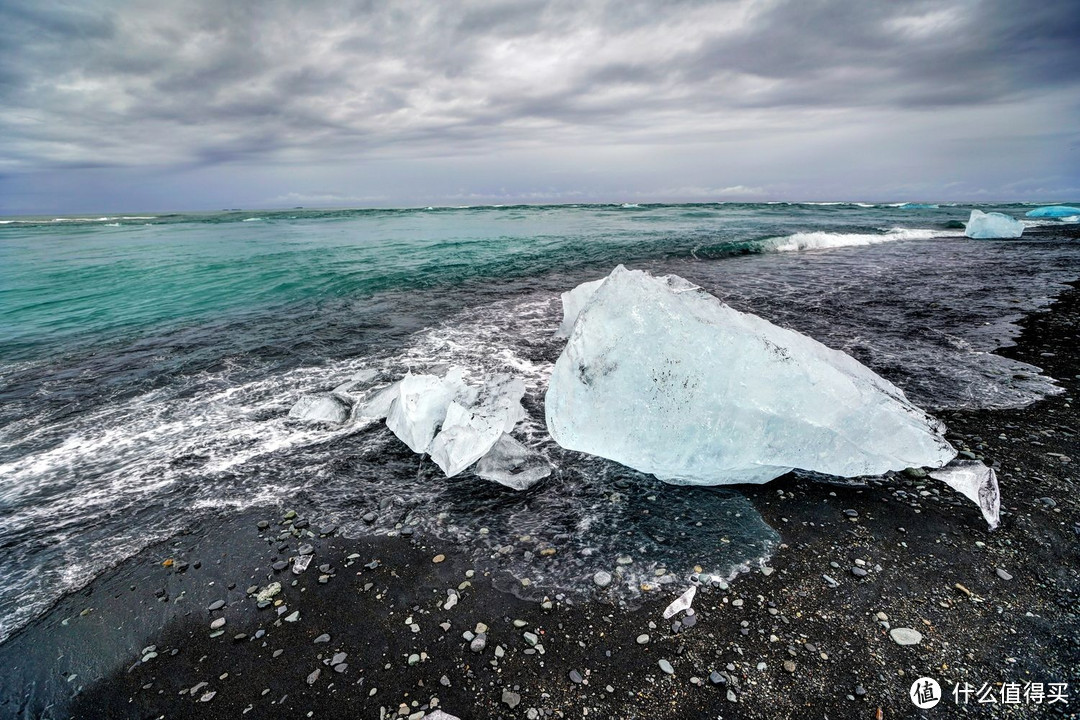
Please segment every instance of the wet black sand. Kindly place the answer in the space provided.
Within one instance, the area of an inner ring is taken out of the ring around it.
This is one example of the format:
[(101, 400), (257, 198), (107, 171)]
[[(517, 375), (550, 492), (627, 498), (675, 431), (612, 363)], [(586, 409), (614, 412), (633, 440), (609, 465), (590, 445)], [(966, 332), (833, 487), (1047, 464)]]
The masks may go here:
[[(105, 575), (1, 646), (0, 716), (101, 718), (404, 717), (439, 708), (457, 717), (826, 718), (918, 717), (907, 693), (915, 677), (936, 677), (948, 697), (924, 717), (1054, 717), (1080, 712), (1080, 519), (1076, 396), (1080, 379), (1080, 289), (1072, 288), (1047, 311), (1028, 317), (1017, 346), (1000, 351), (1047, 369), (1066, 392), (1019, 411), (946, 413), (953, 443), (997, 466), (1003, 497), (1002, 527), (990, 533), (974, 505), (933, 480), (899, 474), (857, 488), (787, 478), (745, 490), (766, 520), (781, 533), (784, 543), (770, 562), (771, 574), (755, 571), (736, 579), (727, 590), (703, 587), (694, 603), (696, 623), (675, 632), (660, 613), (676, 594), (666, 590), (632, 611), (607, 601), (602, 590), (587, 604), (551, 598), (550, 609), (493, 589), (491, 568), (465, 563), (452, 547), (422, 536), (353, 540), (322, 534), (314, 517), (301, 538), (275, 539), (293, 526), (280, 511), (231, 518), (150, 549)], [(1068, 683), (1068, 704), (953, 704), (951, 689), (959, 681), (1000, 690), (1001, 682)], [(282, 581), (283, 615), (272, 607), (260, 610), (246, 589)], [(311, 566), (299, 576), (271, 565), (295, 555), (303, 542), (315, 549)], [(878, 613), (892, 626), (918, 629), (923, 642), (903, 648), (892, 641)], [(475, 653), (462, 633), (487, 624), (484, 650)], [(536, 562), (553, 561), (533, 544), (521, 538), (517, 549), (537, 552)], [(456, 606), (444, 610), (449, 591), (465, 583)], [(347, 653), (341, 673), (325, 662), (338, 653)], [(225, 617), (224, 634), (211, 638), (210, 622)], [(524, 633), (533, 633), (545, 652), (532, 648)], [(228, 603), (219, 611), (206, 609), (217, 599)], [(659, 660), (668, 660), (675, 674), (662, 672)]]

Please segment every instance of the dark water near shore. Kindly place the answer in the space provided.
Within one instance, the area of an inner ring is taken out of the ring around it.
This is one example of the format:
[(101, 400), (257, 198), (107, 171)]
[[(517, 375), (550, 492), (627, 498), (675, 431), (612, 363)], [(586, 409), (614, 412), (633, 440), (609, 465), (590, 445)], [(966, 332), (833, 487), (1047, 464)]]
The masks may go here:
[[(1046, 303), (1065, 282), (1080, 276), (1080, 244), (1052, 220), (1032, 228), (1018, 241), (974, 241), (960, 235), (970, 207), (904, 208), (885, 205), (747, 205), (524, 207), (386, 211), (302, 211), (16, 220), (0, 228), (0, 639), (97, 573), (204, 516), (281, 503), (353, 533), (390, 531), (399, 523), (415, 524), (499, 561), (517, 578), (530, 578), (536, 593), (573, 589), (624, 553), (637, 559), (623, 585), (627, 598), (660, 567), (680, 581), (695, 564), (724, 575), (767, 554), (776, 536), (735, 489), (674, 488), (607, 462), (566, 453), (551, 443), (543, 427), (542, 390), (562, 343), (551, 337), (560, 319), (558, 293), (607, 273), (616, 263), (687, 277), (729, 303), (848, 351), (931, 409), (1023, 406), (1054, 389), (1036, 368), (990, 354), (1013, 336), (1012, 321)], [(331, 389), (364, 368), (392, 377), (452, 365), (476, 374), (500, 370), (526, 378), (529, 419), (516, 434), (549, 457), (557, 472), (530, 491), (517, 494), (467, 474), (448, 480), (380, 426), (322, 430), (286, 419), (299, 394)], [(548, 545), (559, 547), (556, 561), (541, 564), (524, 554)], [(1020, 217), (1029, 206), (988, 207)], [(380, 514), (373, 528), (359, 520), (370, 509)]]

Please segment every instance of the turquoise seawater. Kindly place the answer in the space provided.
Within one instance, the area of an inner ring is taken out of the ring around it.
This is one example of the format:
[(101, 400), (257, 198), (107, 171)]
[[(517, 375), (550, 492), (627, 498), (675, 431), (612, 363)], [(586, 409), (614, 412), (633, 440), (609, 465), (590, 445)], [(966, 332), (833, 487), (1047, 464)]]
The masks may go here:
[[(607, 274), (617, 264), (684, 276), (727, 302), (850, 353), (929, 408), (1019, 406), (1055, 390), (1040, 370), (993, 354), (1016, 334), (1015, 320), (1046, 303), (1080, 272), (1076, 224), (1054, 219), (1033, 220), (1020, 241), (977, 241), (961, 236), (971, 205), (745, 204), (536, 206), (324, 211), (299, 210), (173, 214), (146, 212), (73, 218), (0, 218), (0, 641), (67, 593), (117, 562), (207, 516), (283, 504), (351, 533), (383, 533), (408, 523), (485, 558), (501, 558), (505, 587), (524, 592), (515, 578), (529, 576), (535, 593), (590, 591), (589, 577), (622, 553), (641, 558), (614, 591), (632, 603), (639, 580), (664, 567), (666, 583), (681, 583), (695, 563), (727, 576), (766, 557), (778, 538), (736, 489), (672, 487), (612, 463), (564, 451), (549, 440), (543, 424), (543, 391), (563, 344), (553, 336), (561, 318), (559, 293)], [(503, 371), (525, 379), (527, 420), (515, 432), (555, 467), (551, 477), (518, 494), (467, 473), (448, 481), (380, 425), (330, 429), (292, 421), (287, 412), (301, 395), (328, 391), (362, 371), (394, 380), (405, 372), (441, 371), (451, 364), (474, 374)], [(523, 536), (561, 547), (557, 561), (539, 567), (520, 552), (500, 553)], [(1031, 205), (978, 206), (1022, 217)], [(368, 511), (379, 517), (371, 527), (359, 519)]]

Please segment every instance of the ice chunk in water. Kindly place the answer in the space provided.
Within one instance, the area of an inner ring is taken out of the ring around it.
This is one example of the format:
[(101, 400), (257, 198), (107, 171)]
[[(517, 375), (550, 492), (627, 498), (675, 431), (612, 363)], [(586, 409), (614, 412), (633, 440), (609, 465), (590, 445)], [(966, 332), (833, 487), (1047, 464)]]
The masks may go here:
[(293, 405), (289, 412), (289, 417), (311, 423), (320, 423), (343, 424), (349, 419), (350, 411), (350, 406), (344, 399), (332, 394), (324, 395), (304, 395)]
[(1059, 206), (1046, 206), (1037, 208), (1027, 212), (1025, 216), (1036, 218), (1063, 218), (1080, 215), (1080, 208), (1069, 206)]
[(663, 612), (664, 619), (669, 619), (680, 612), (690, 609), (697, 592), (697, 586), (693, 585), (668, 606)]
[(462, 379), (462, 371), (456, 368), (449, 371), (443, 379), (433, 375), (414, 375), (409, 373), (398, 383), (397, 396), (390, 407), (385, 424), (416, 453), (426, 453), (437, 430), (444, 420), (450, 404), (457, 396), (467, 393), (467, 389)]
[(524, 381), (505, 375), (495, 375), (487, 378), (471, 407), (459, 402), (450, 402), (441, 429), (431, 444), (428, 451), (433, 461), (450, 477), (456, 475), (484, 456), (504, 433), (509, 431), (526, 416), (520, 402), (525, 392)]
[(479, 460), (474, 470), (475, 474), (485, 479), (494, 481), (516, 490), (525, 490), (551, 474), (551, 466), (543, 456), (531, 450), (508, 434), (503, 434), (486, 455)]
[(993, 469), (977, 461), (963, 461), (959, 460), (945, 467), (930, 471), (929, 476), (945, 483), (979, 505), (983, 515), (992, 530), (999, 526), (1000, 506), (1000, 494), (996, 475)]
[(387, 417), (394, 402), (398, 398), (399, 383), (393, 383), (390, 385), (372, 389), (357, 402), (353, 409), (352, 418), (356, 420), (379, 420)]
[(585, 304), (553, 371), (546, 397), (546, 420), (551, 437), (563, 447), (605, 457), (672, 483), (706, 485), (768, 481), (796, 467), (839, 476), (875, 475), (912, 466), (941, 467), (957, 453), (943, 438), (943, 425), (909, 402), (901, 391), (851, 357), (800, 334), (731, 308), (676, 275), (657, 278), (618, 266)]
[(986, 213), (979, 210), (972, 210), (964, 233), (968, 238), (982, 239), (1020, 238), (1025, 227), (1021, 221), (1004, 214), (994, 212)]
[(570, 336), (575, 322), (581, 310), (599, 287), (604, 282), (605, 278), (584, 283), (567, 292), (562, 293), (561, 297), (563, 308), (563, 320), (557, 332), (556, 337), (566, 338)]

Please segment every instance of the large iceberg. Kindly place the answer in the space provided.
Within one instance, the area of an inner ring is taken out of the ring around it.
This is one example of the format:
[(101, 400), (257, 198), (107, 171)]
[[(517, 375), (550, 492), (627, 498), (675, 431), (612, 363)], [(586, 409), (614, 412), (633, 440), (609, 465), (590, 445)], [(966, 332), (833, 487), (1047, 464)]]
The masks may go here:
[(1026, 217), (1041, 218), (1062, 218), (1080, 215), (1080, 208), (1069, 206), (1055, 205), (1057, 206), (1045, 206), (1034, 209), (1026, 213)]
[(768, 481), (796, 468), (847, 477), (880, 474), (909, 467), (943, 467), (957, 452), (943, 437), (943, 425), (907, 400), (902, 391), (847, 355), (800, 334), (730, 308), (700, 288), (677, 276), (656, 277), (619, 266), (589, 294), (574, 323), (567, 346), (555, 364), (546, 397), (546, 420), (551, 437), (563, 447), (605, 457), (672, 483), (706, 485)]
[(977, 210), (972, 210), (965, 228), (965, 236), (975, 239), (992, 239), (1015, 238), (1021, 237), (1025, 227), (1022, 221), (1003, 214), (994, 212), (987, 213)]
[(599, 286), (605, 281), (602, 277), (601, 279), (584, 283), (569, 291), (562, 293), (561, 298), (563, 309), (563, 320), (557, 332), (555, 337), (565, 338), (569, 337), (578, 315), (585, 304)]

